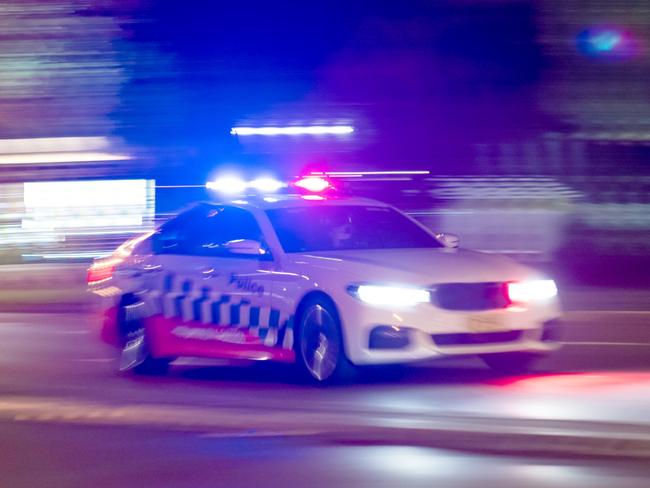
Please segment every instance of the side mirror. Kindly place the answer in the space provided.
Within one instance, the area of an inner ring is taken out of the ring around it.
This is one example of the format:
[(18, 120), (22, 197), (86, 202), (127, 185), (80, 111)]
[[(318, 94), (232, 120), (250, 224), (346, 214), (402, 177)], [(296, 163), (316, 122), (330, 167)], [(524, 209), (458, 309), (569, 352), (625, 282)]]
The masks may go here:
[(255, 256), (262, 258), (270, 255), (266, 249), (262, 245), (259, 241), (247, 239), (237, 239), (225, 243), (224, 247), (229, 253), (233, 254)]
[(441, 243), (447, 248), (454, 249), (459, 247), (459, 236), (449, 233), (437, 233), (436, 236)]

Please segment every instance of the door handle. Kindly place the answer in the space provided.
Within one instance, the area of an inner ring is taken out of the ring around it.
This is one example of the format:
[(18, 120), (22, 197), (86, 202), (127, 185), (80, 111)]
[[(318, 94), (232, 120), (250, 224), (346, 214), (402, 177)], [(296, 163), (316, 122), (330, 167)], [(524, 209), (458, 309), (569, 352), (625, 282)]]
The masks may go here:
[(208, 266), (204, 267), (199, 268), (199, 271), (204, 279), (210, 279), (219, 275), (219, 272), (212, 267)]
[(132, 279), (139, 278), (146, 275), (150, 275), (161, 271), (161, 267), (158, 266), (154, 267), (145, 267), (141, 268), (137, 267), (133, 267), (116, 270), (115, 275), (122, 278)]
[(157, 273), (162, 271), (162, 267), (160, 266), (146, 266), (140, 269), (143, 274), (152, 274)]

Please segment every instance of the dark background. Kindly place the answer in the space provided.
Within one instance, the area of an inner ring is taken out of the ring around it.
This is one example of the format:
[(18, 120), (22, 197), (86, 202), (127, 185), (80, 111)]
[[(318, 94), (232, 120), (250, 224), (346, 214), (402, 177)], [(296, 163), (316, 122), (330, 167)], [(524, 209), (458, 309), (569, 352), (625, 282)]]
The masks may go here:
[[(201, 185), (214, 174), (230, 169), (250, 177), (266, 171), (284, 179), (309, 170), (428, 170), (434, 179), (368, 185), (355, 190), (389, 200), (404, 209), (439, 215), (461, 207), (468, 212), (494, 208), (494, 234), (508, 234), (509, 243), (540, 229), (534, 220), (528, 228), (504, 229), (505, 212), (521, 208), (564, 213), (562, 228), (548, 230), (562, 237), (553, 252), (571, 264), (586, 249), (596, 257), (643, 257), (650, 253), (650, 172), (647, 167), (650, 150), (650, 7), (644, 1), (538, 0), (460, 0), (381, 2), (265, 2), (114, 0), (15, 0), (0, 13), (0, 139), (106, 135), (116, 142), (113, 151), (131, 154), (131, 160), (83, 164), (0, 166), (0, 182), (18, 184), (33, 180), (149, 178), (161, 185)], [(347, 137), (238, 137), (230, 135), (231, 126), (312, 125), (351, 124), (356, 131)], [(189, 200), (206, 197), (201, 190), (157, 191), (158, 213), (173, 212)], [(471, 179), (484, 177), (489, 193), (476, 192)], [(463, 197), (448, 198), (447, 186), (463, 186)], [(533, 186), (522, 186), (523, 178), (532, 178)]]

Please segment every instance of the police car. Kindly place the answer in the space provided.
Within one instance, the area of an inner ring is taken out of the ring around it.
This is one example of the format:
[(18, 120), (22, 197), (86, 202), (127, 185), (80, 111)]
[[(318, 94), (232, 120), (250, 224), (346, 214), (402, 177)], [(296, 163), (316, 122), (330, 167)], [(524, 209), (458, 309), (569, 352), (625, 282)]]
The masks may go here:
[(279, 361), (298, 364), (307, 377), (319, 382), (332, 381), (349, 373), (354, 366), (412, 362), (444, 357), (477, 355), (491, 367), (509, 371), (522, 370), (535, 358), (558, 348), (554, 337), (560, 312), (555, 282), (505, 257), (459, 249), (456, 236), (434, 233), (391, 206), (377, 201), (328, 193), (330, 182), (314, 176), (298, 181), (294, 187), (321, 193), (258, 195), (195, 204), (153, 231), (123, 244), (112, 256), (95, 262), (88, 272), (90, 291), (103, 298), (103, 339), (117, 348), (121, 369), (144, 373), (164, 373), (175, 358), (192, 357)]

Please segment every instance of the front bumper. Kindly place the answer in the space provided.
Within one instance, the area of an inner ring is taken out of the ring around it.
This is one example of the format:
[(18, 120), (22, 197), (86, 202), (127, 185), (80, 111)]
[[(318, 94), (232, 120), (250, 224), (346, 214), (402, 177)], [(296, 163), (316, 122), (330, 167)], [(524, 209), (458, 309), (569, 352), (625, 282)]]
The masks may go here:
[(421, 304), (412, 309), (390, 310), (364, 305), (355, 300), (340, 308), (347, 356), (355, 364), (402, 363), (444, 357), (513, 352), (549, 353), (559, 348), (558, 336), (560, 311), (557, 300), (549, 300), (526, 308), (503, 309), (475, 312), (465, 312), (442, 310), (428, 304)]

